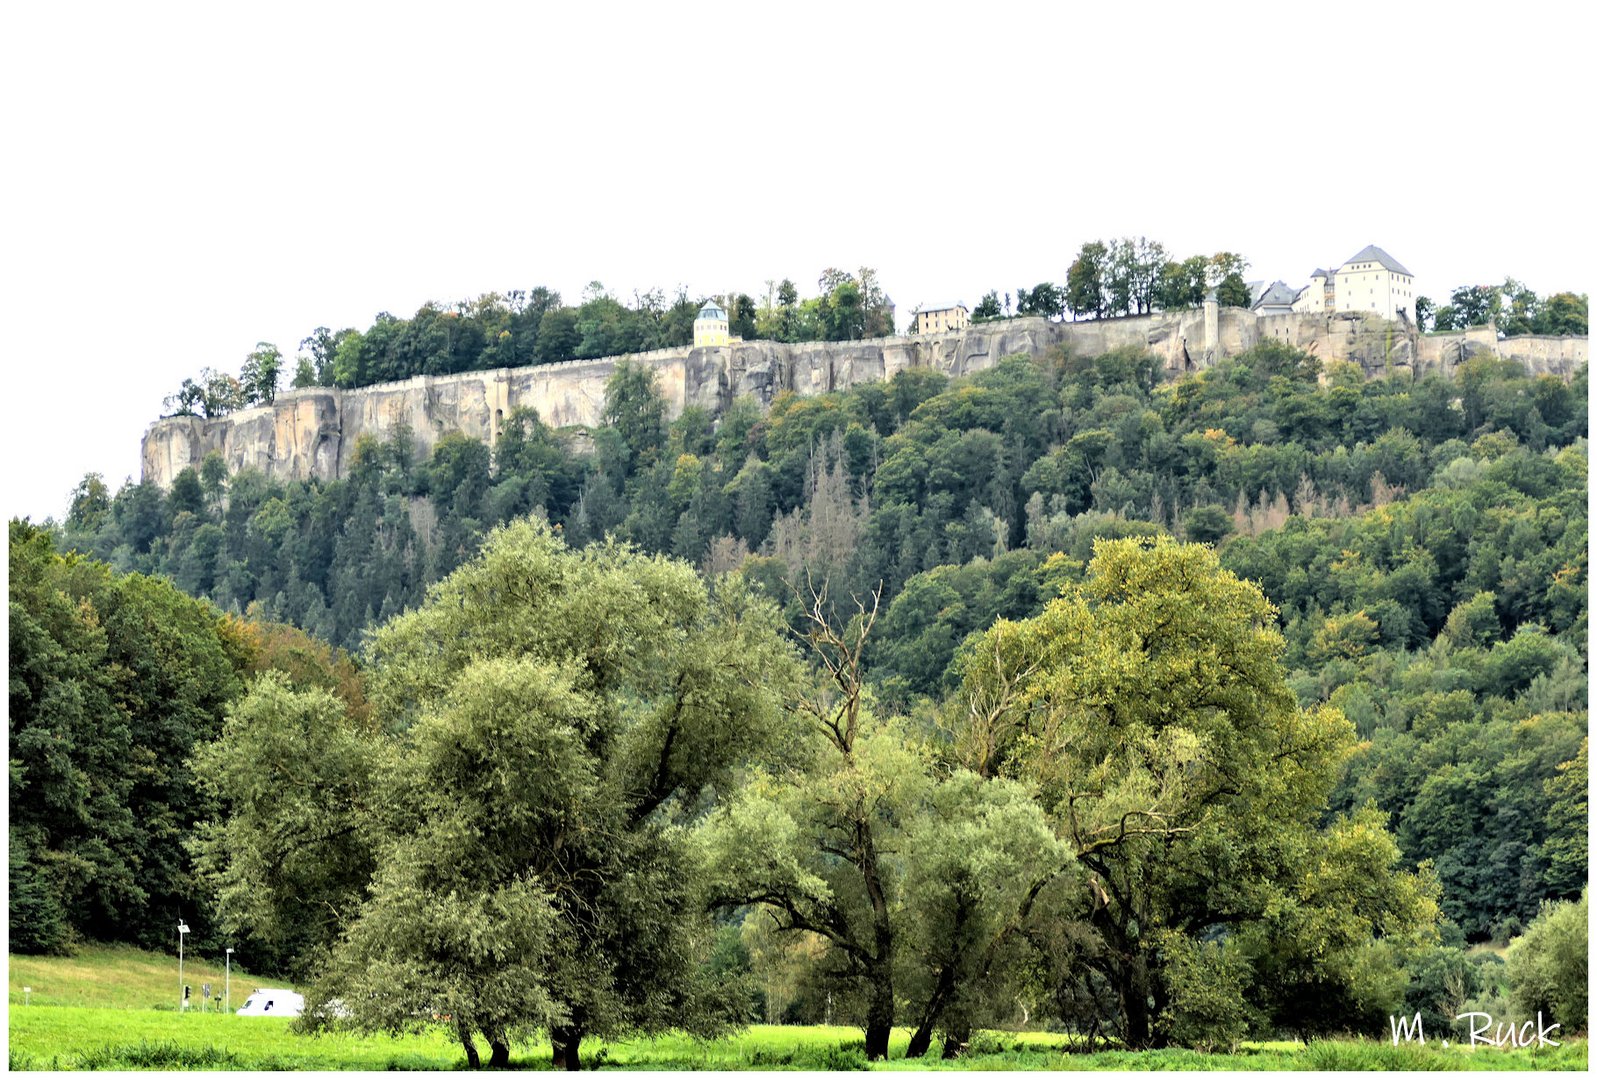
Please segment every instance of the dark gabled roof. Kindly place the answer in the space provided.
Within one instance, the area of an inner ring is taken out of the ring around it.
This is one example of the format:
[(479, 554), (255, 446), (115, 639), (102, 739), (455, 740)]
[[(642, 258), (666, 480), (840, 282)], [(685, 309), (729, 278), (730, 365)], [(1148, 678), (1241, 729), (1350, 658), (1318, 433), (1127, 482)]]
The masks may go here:
[(1252, 304), (1253, 309), (1263, 306), (1291, 305), (1301, 290), (1295, 290), (1288, 286), (1283, 281), (1277, 280), (1259, 294)]
[(1351, 263), (1366, 262), (1375, 262), (1390, 271), (1412, 277), (1412, 272), (1405, 268), (1389, 254), (1379, 247), (1372, 244), (1362, 249), (1356, 254), (1344, 262), (1344, 266)]
[(1321, 268), (1316, 268), (1311, 274), (1311, 280), (1316, 277), (1330, 277), (1330, 274), (1325, 270)]

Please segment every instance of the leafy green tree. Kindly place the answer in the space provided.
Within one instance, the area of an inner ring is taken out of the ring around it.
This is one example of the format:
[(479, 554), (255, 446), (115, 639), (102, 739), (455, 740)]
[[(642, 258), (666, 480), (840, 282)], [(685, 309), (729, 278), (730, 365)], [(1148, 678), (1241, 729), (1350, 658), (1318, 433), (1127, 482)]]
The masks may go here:
[(1193, 508), (1188, 512), (1183, 520), (1183, 529), (1188, 540), (1208, 544), (1217, 544), (1233, 531), (1233, 523), (1229, 515), (1217, 506), (1206, 505)]
[[(332, 386), (334, 358), (339, 340), (354, 331), (345, 329), (336, 335), (325, 326), (319, 326), (299, 342), (298, 349), (310, 362), (314, 380), (304, 385)], [(299, 384), (298, 373), (295, 383)]]
[(1543, 845), (1543, 854), (1548, 863), (1547, 879), (1549, 887), (1557, 893), (1571, 894), (1587, 880), (1588, 858), (1588, 739), (1583, 738), (1577, 756), (1557, 766), (1556, 775), (1544, 781), (1544, 790), (1551, 801), (1546, 814), (1548, 838)]
[(1241, 274), (1233, 272), (1221, 279), (1216, 289), (1217, 302), (1222, 306), (1244, 308), (1248, 307), (1251, 301), (1251, 295), (1246, 283)]
[(270, 405), (274, 401), (282, 366), (282, 355), (275, 345), (261, 341), (246, 358), (240, 377), (244, 404), (257, 404)]
[(201, 941), (209, 937), (209, 909), (195, 883), (182, 839), (208, 808), (185, 761), (193, 746), (215, 734), (225, 705), (239, 692), (243, 653), (213, 606), (183, 595), (169, 582), (137, 574), (115, 575), (103, 563), (55, 553), (47, 533), (13, 520), (10, 531), (10, 695), (12, 880), (19, 891), (12, 911), (13, 947), (55, 952), (82, 938), (165, 944), (166, 913), (180, 913), (195, 922)]
[(490, 519), (497, 524), (541, 509), (550, 520), (559, 520), (568, 513), (578, 494), (581, 475), (548, 426), (543, 423), (535, 410), (524, 406), (513, 409), (506, 418), (493, 451), (493, 486), (490, 496)]
[(911, 856), (902, 860), (902, 911), (898, 917), (899, 988), (914, 1026), (905, 1056), (924, 1056), (936, 1031), (944, 1034), (944, 1058), (957, 1057), (969, 1043), (972, 1030), (1007, 1020), (1017, 994), (1025, 988), (1026, 967), (1018, 963), (1025, 924), (1040, 895), (1063, 888), (1073, 860), (1023, 785), (955, 769), (936, 777), (905, 827), (905, 843)]
[(1579, 900), (1546, 903), (1522, 936), (1510, 944), (1506, 958), (1511, 1003), (1522, 1018), (1541, 1013), (1563, 1026), (1564, 1034), (1577, 1034), (1588, 1030), (1588, 979), (1589, 961), (1588, 912), (1589, 890), (1582, 890)]
[(1251, 1001), (1272, 1028), (1294, 1032), (1304, 1039), (1340, 1031), (1368, 1031), (1397, 1011), (1404, 1001), (1403, 960), (1436, 944), (1438, 882), (1427, 866), (1408, 874), (1401, 869), (1402, 854), (1385, 825), (1386, 815), (1371, 805), (1334, 820), (1324, 833), (1295, 836), (1283, 850), (1277, 877), (1264, 890), (1271, 898), (1237, 931), (1237, 944), (1251, 959)]
[(192, 467), (182, 469), (173, 480), (172, 488), (168, 494), (168, 501), (170, 512), (173, 517), (181, 513), (198, 513), (204, 510), (204, 495), (199, 478)]
[[(954, 746), (961, 760), (982, 775), (1012, 776), (1029, 786), (1086, 873), (1087, 899), (1077, 917), (1094, 946), (1074, 959), (1102, 977), (1115, 996), (1113, 1021), (1129, 1046), (1155, 1045), (1170, 1037), (1154, 1020), (1188, 982), (1157, 947), (1162, 932), (1230, 927), (1237, 934), (1255, 926), (1280, 900), (1282, 860), (1311, 869), (1319, 862), (1302, 854), (1326, 843), (1314, 830), (1352, 741), (1351, 725), (1335, 710), (1300, 711), (1285, 684), (1279, 662), (1284, 642), (1270, 625), (1272, 610), (1256, 588), (1221, 569), (1213, 551), (1162, 539), (1099, 542), (1086, 581), (1023, 623), (1000, 622), (964, 649)], [(1394, 888), (1421, 901), (1396, 920), (1403, 927), (1425, 923), (1424, 884), (1404, 881)]]
[(582, 334), (576, 309), (561, 307), (553, 307), (543, 313), (538, 327), (536, 356), (539, 363), (551, 363), (569, 360), (577, 356), (582, 340)]
[(164, 398), (163, 405), (167, 416), (195, 416), (203, 406), (206, 392), (204, 386), (186, 378), (177, 392)]
[(481, 1031), (501, 1065), (512, 1040), (541, 1025), (551, 1028), (557, 1063), (575, 1069), (581, 1037), (676, 1028), (716, 1031), (726, 1004), (699, 965), (699, 943), (708, 941), (703, 905), (681, 822), (711, 790), (726, 790), (734, 767), (775, 735), (792, 663), (774, 612), (733, 578), (711, 590), (687, 567), (609, 543), (571, 552), (547, 526), (525, 519), (490, 535), (481, 555), (434, 588), (425, 605), (388, 623), (372, 639), (374, 707), (394, 737), (371, 810), (378, 870), (356, 920), (339, 943), (316, 998), (345, 1000), (357, 1026), (388, 1031), (436, 1011), (455, 1016), (463, 1045)]
[(1168, 260), (1162, 245), (1144, 237), (1125, 238), (1110, 242), (1104, 264), (1103, 285), (1109, 297), (1109, 309), (1112, 314), (1145, 314), (1152, 309), (1158, 283)]
[(1208, 291), (1209, 260), (1202, 256), (1193, 256), (1181, 262), (1169, 261), (1161, 268), (1155, 288), (1154, 304), (1158, 307), (1168, 310), (1199, 307)]
[(1588, 333), (1588, 303), (1586, 293), (1561, 292), (1549, 296), (1536, 312), (1531, 329), (1533, 333), (1541, 334), (1582, 336)]
[(1460, 286), (1452, 292), (1449, 306), (1452, 312), (1452, 326), (1461, 329), (1469, 327), (1485, 325), (1496, 320), (1502, 312), (1502, 296), (1500, 288), (1493, 286)]
[(1051, 319), (1062, 319), (1065, 309), (1065, 296), (1063, 290), (1047, 281), (1038, 284), (1029, 290), (1021, 289), (1017, 291), (1017, 314), (1023, 316), (1039, 316)]
[(1456, 946), (1441, 944), (1416, 952), (1405, 966), (1409, 981), (1404, 993), (1403, 1015), (1411, 1016), (1416, 1012), (1421, 1013), (1426, 1027), (1436, 1030), (1447, 1030), (1458, 1016), (1467, 1010), (1467, 1003), (1484, 989), (1482, 976), (1478, 965), (1471, 962), (1464, 950)]
[(1064, 871), (1069, 859), (1019, 785), (962, 773), (939, 779), (928, 749), (897, 724), (874, 716), (865, 704), (861, 659), (877, 612), (864, 609), (841, 631), (830, 620), (825, 595), (813, 594), (805, 617), (810, 642), (828, 683), (801, 703), (805, 722), (785, 759), (756, 773), (737, 798), (716, 812), (700, 832), (706, 863), (714, 868), (710, 903), (723, 908), (758, 906), (770, 915), (780, 933), (816, 935), (823, 943), (822, 976), (841, 992), (864, 1029), (867, 1059), (884, 1059), (901, 989), (907, 992), (917, 1024), (908, 1052), (919, 1057), (948, 1017), (966, 1034), (980, 1004), (980, 989), (1002, 936), (1014, 932), (1035, 894)]
[(653, 368), (622, 359), (606, 384), (603, 422), (617, 431), (627, 451), (626, 474), (643, 469), (654, 462), (664, 445), (666, 432), (665, 415), (666, 405), (658, 387), (658, 378)]
[(983, 295), (971, 313), (971, 322), (978, 323), (993, 321), (1002, 318), (1002, 310), (997, 292), (991, 290)]
[(1234, 1053), (1255, 1016), (1246, 999), (1253, 975), (1248, 959), (1236, 941), (1198, 941), (1175, 931), (1160, 931), (1157, 948), (1165, 957), (1164, 977), (1168, 988), (1168, 1006), (1156, 1024), (1171, 1042), (1207, 1052)]
[(729, 310), (729, 333), (745, 340), (754, 340), (759, 336), (756, 321), (757, 306), (754, 300), (746, 294), (739, 293), (732, 298)]
[(246, 391), (238, 379), (224, 373), (205, 368), (200, 372), (199, 394), (196, 402), (206, 419), (214, 419), (246, 406), (249, 402)]
[(1237, 253), (1221, 251), (1207, 259), (1207, 287), (1215, 288), (1228, 278), (1234, 277), (1240, 280), (1245, 276), (1250, 264), (1249, 260)]
[(1508, 337), (1533, 333), (1533, 324), (1541, 309), (1541, 302), (1534, 292), (1521, 282), (1509, 277), (1500, 288), (1502, 309), (1498, 321), (1498, 330)]
[(1099, 240), (1084, 243), (1068, 270), (1065, 292), (1066, 304), (1077, 318), (1088, 313), (1095, 317), (1102, 317), (1106, 309), (1106, 287), (1105, 280), (1109, 255), (1108, 247)]
[(373, 842), (366, 816), (375, 802), (378, 746), (369, 720), (352, 719), (348, 704), (321, 687), (296, 690), (284, 674), (272, 671), (257, 681), (249, 695), (231, 710), (218, 739), (196, 749), (192, 763), (200, 785), (218, 800), (220, 817), (200, 825), (191, 844), (198, 870), (216, 894), (223, 931), (247, 935), (250, 954), (304, 980), (318, 973), (339, 936), (352, 922), (374, 869)]
[(332, 385), (342, 388), (348, 388), (366, 385), (371, 381), (369, 369), (369, 356), (365, 346), (365, 336), (357, 331), (351, 331), (339, 340), (335, 348), (331, 364)]
[(89, 472), (71, 493), (66, 525), (71, 532), (82, 534), (93, 534), (103, 527), (110, 518), (111, 508), (110, 494), (101, 474)]

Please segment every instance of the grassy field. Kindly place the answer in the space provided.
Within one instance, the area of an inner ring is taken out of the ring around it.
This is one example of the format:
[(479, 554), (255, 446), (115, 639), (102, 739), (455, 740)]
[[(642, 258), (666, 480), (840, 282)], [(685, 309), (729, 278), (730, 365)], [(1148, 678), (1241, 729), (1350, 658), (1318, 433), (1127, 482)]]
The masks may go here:
[[(177, 1009), (180, 992), (177, 959), (130, 946), (91, 945), (68, 958), (14, 955), (8, 957), (8, 999), (12, 1010), (24, 1005), (23, 986), (33, 988), (28, 997), (33, 1005), (61, 1005), (139, 1009)], [(190, 955), (185, 957), (182, 980), (191, 986), (191, 1008), (199, 1009), (202, 985), (209, 982), (218, 998), (224, 989), (224, 964)], [(246, 973), (236, 960), (232, 966), (232, 1004), (236, 1009), (256, 987), (293, 988), (287, 981)]]
[[(464, 1068), (464, 1053), (442, 1028), (396, 1038), (339, 1034), (306, 1037), (289, 1031), (289, 1019), (176, 1012), (176, 961), (131, 949), (96, 947), (73, 958), (10, 957), (9, 1063), (12, 1069), (307, 1070), (428, 1070)], [(1045, 1033), (980, 1033), (969, 1056), (947, 1066), (963, 1070), (1422, 1070), (1497, 1069), (1586, 1070), (1588, 1048), (1582, 1039), (1548, 1051), (1443, 1049), (1439, 1045), (1394, 1047), (1378, 1041), (1250, 1044), (1237, 1054), (1208, 1055), (1185, 1051), (1071, 1053), (1069, 1037)], [(862, 1032), (852, 1027), (756, 1027), (710, 1043), (678, 1035), (609, 1043), (589, 1039), (583, 1046), (584, 1062), (607, 1069), (864, 1069)], [(895, 1031), (888, 1061), (871, 1066), (875, 1070), (943, 1069), (941, 1059), (904, 1060), (909, 1031)], [(528, 1043), (515, 1046), (511, 1063), (518, 1068), (549, 1069), (549, 1045)], [(283, 985), (283, 981), (242, 976), (235, 967), (234, 1005), (257, 985)], [(20, 986), (34, 987), (30, 1006), (22, 1006)], [(196, 987), (212, 974), (205, 974), (187, 978)], [(164, 1007), (147, 1008), (153, 998)]]

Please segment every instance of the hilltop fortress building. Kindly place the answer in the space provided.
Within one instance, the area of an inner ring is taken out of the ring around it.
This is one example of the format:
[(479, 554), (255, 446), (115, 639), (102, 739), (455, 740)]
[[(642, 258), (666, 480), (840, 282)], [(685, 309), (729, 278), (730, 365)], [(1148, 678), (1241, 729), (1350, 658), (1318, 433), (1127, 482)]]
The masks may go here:
[(1333, 271), (1317, 269), (1311, 274), (1310, 283), (1299, 291), (1291, 302), (1291, 310), (1304, 313), (1368, 312), (1390, 321), (1414, 321), (1415, 291), (1413, 274), (1384, 250), (1371, 243)]
[[(1329, 361), (1355, 362), (1370, 374), (1447, 372), (1474, 355), (1495, 354), (1520, 361), (1531, 371), (1567, 378), (1587, 361), (1587, 338), (1530, 336), (1499, 340), (1491, 327), (1421, 336), (1411, 323), (1343, 309), (1265, 314), (1242, 308), (1222, 308), (1212, 299), (1200, 309), (1157, 312), (1144, 316), (1065, 322), (1029, 317), (967, 325), (957, 330), (859, 341), (784, 343), (732, 339), (721, 307), (707, 304), (698, 321), (708, 340), (726, 343), (660, 350), (629, 357), (654, 369), (671, 417), (693, 406), (717, 414), (742, 395), (767, 406), (778, 393), (821, 394), (891, 377), (905, 368), (930, 368), (956, 377), (991, 368), (1004, 356), (1023, 354), (1041, 357), (1060, 347), (1080, 356), (1097, 356), (1121, 347), (1145, 348), (1160, 359), (1171, 378), (1189, 374), (1273, 337)], [(596, 426), (602, 415), (606, 382), (622, 357), (425, 377), (355, 389), (309, 388), (281, 392), (274, 403), (212, 420), (183, 415), (158, 420), (145, 432), (142, 448), (143, 477), (166, 488), (182, 470), (217, 451), (231, 472), (250, 467), (282, 479), (333, 479), (348, 475), (361, 436), (384, 438), (407, 430), (417, 458), (427, 457), (441, 436), (455, 431), (493, 444), (513, 408), (530, 406), (551, 427)], [(1345, 267), (1351, 274), (1375, 273), (1363, 265), (1380, 260), (1356, 258)], [(1399, 290), (1397, 272), (1387, 269), (1387, 290)]]

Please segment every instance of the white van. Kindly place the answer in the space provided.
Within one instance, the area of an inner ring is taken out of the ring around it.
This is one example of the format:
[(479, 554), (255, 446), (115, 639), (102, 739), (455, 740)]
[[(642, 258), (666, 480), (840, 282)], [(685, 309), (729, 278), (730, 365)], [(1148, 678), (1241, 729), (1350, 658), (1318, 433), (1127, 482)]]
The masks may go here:
[(298, 1017), (304, 1012), (304, 999), (302, 995), (294, 991), (283, 989), (256, 989), (246, 1000), (236, 1014), (242, 1016), (279, 1016)]

